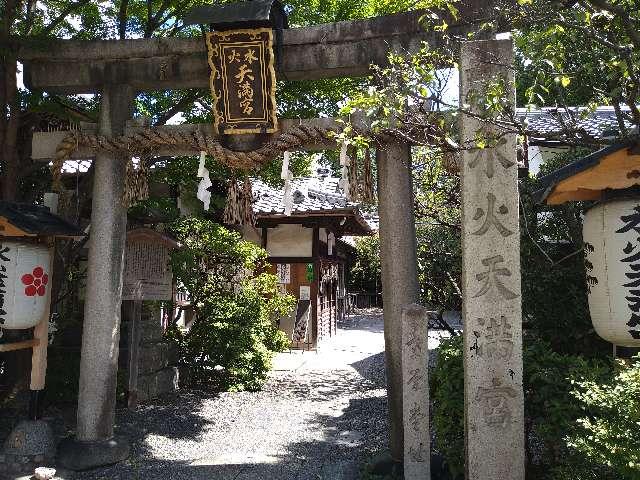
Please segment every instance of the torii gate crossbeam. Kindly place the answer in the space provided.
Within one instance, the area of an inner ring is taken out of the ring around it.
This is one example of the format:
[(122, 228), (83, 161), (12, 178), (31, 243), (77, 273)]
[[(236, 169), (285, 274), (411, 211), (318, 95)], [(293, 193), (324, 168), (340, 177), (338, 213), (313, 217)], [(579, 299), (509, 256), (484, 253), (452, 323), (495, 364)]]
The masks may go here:
[[(46, 48), (26, 47), (19, 49), (18, 58), (25, 65), (24, 80), (27, 87), (65, 94), (90, 93), (100, 91), (104, 85), (126, 83), (138, 91), (172, 90), (190, 88), (207, 88), (209, 84), (209, 69), (206, 58), (206, 47), (202, 38), (154, 38), (142, 39), (90, 41), (62, 40), (47, 42)], [(280, 80), (314, 80), (323, 78), (367, 76), (372, 64), (381, 65), (386, 63), (388, 51), (415, 53), (424, 41), (435, 47), (442, 41), (435, 32), (426, 32), (420, 25), (421, 12), (411, 12), (363, 20), (349, 21), (283, 30), (283, 38)], [(476, 11), (486, 7), (486, 2), (472, 0), (469, 7), (461, 8), (460, 21), (450, 21), (449, 31), (462, 33), (474, 27), (471, 19), (480, 18)]]

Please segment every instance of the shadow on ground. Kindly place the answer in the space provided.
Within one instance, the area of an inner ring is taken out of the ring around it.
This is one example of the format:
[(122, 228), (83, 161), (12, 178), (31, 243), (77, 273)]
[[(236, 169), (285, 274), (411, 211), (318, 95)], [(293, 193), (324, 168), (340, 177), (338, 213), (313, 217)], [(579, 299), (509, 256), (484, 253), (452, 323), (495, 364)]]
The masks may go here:
[(373, 383), (378, 388), (386, 388), (386, 378), (384, 360), (384, 352), (380, 352), (362, 360), (350, 364), (363, 378)]
[[(132, 458), (120, 465), (77, 474), (71, 478), (93, 480), (131, 480), (135, 479), (246, 480), (252, 479), (261, 480), (355, 480), (360, 478), (359, 466), (374, 454), (386, 440), (387, 424), (380, 421), (380, 412), (386, 412), (386, 396), (352, 399), (340, 416), (316, 414), (308, 425), (319, 433), (321, 438), (309, 441), (287, 443), (285, 451), (276, 456), (261, 456), (257, 458), (231, 458), (227, 455), (185, 461), (156, 459), (146, 446), (144, 439), (148, 435), (161, 435), (174, 440), (201, 440), (203, 430), (215, 427), (197, 413), (206, 397), (199, 401), (196, 394), (187, 394), (174, 397), (175, 405), (147, 406), (134, 413), (119, 413), (119, 432), (127, 435), (134, 441)], [(314, 377), (302, 387), (290, 389), (289, 395), (313, 401), (324, 401), (328, 398), (341, 396), (355, 387), (349, 382), (329, 385)]]

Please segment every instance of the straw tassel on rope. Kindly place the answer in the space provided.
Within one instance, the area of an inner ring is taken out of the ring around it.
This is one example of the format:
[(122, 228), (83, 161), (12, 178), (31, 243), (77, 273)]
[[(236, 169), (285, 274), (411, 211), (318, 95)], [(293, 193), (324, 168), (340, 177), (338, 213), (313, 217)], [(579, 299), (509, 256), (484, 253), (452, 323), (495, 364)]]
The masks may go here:
[(241, 189), (237, 178), (232, 178), (230, 182), (226, 208), (224, 214), (224, 223), (232, 225), (255, 225), (255, 216), (253, 210), (253, 196), (252, 185), (249, 177), (245, 176)]
[(375, 200), (374, 195), (374, 184), (373, 175), (371, 154), (371, 150), (367, 148), (364, 155), (363, 170), (363, 180), (362, 197), (362, 201), (366, 203), (374, 203)]
[(225, 224), (234, 225), (238, 225), (242, 224), (242, 217), (240, 211), (240, 192), (237, 179), (234, 177), (230, 179), (226, 205), (224, 213), (224, 220)]
[(145, 158), (140, 158), (137, 170), (134, 166), (132, 158), (127, 162), (124, 195), (124, 205), (129, 207), (139, 201), (145, 200), (149, 198), (149, 188), (148, 179), (149, 169)]
[(349, 191), (348, 200), (353, 202), (357, 202), (359, 198), (358, 169), (358, 154), (357, 150), (354, 146), (348, 147), (349, 167), (349, 173), (348, 177), (349, 185)]
[(253, 209), (253, 194), (251, 181), (249, 176), (245, 176), (242, 195), (241, 213), (242, 221), (242, 225), (246, 225), (255, 226), (255, 217)]

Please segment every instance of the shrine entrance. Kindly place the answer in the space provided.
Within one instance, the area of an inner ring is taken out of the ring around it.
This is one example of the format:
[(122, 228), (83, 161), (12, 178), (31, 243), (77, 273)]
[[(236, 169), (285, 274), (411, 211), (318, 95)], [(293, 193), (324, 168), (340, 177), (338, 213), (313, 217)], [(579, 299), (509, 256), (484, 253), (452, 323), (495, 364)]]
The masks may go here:
[[(61, 446), (59, 461), (72, 468), (89, 468), (122, 460), (128, 453), (128, 445), (113, 435), (116, 372), (126, 230), (125, 184), (127, 162), (132, 156), (195, 155), (204, 152), (228, 167), (247, 172), (258, 168), (287, 151), (343, 147), (336, 142), (345, 125), (336, 118), (281, 120), (275, 117), (275, 72), (290, 81), (368, 75), (370, 64), (385, 64), (389, 51), (415, 52), (423, 40), (437, 45), (438, 37), (421, 30), (419, 12), (297, 29), (285, 29), (278, 1), (256, 1), (237, 5), (244, 16), (230, 19), (218, 11), (216, 30), (202, 39), (164, 39), (88, 42), (62, 40), (52, 43), (46, 52), (25, 48), (18, 55), (26, 68), (25, 82), (31, 87), (59, 93), (101, 93), (100, 123), (78, 131), (35, 134), (32, 156), (58, 164), (68, 158), (95, 158), (93, 201), (76, 436)], [(524, 479), (521, 331), (519, 293), (517, 188), (514, 135), (496, 149), (462, 155), (465, 324), (478, 332), (498, 318), (510, 324), (511, 355), (507, 358), (480, 354), (466, 347), (465, 366), (468, 479)], [(429, 416), (425, 395), (407, 396), (403, 392), (418, 391), (416, 380), (425, 381), (427, 373), (424, 361), (420, 371), (403, 373), (403, 308), (406, 325), (413, 325), (421, 311), (409, 306), (419, 303), (410, 144), (398, 136), (373, 134), (366, 121), (355, 122), (360, 132), (373, 138), (377, 165), (384, 308), (384, 329), (391, 454), (421, 478), (429, 478), (429, 432), (411, 422), (410, 411)], [(215, 102), (214, 125), (142, 126), (131, 122), (135, 96), (142, 91), (210, 86)], [(497, 75), (508, 80), (513, 48), (510, 41), (489, 40), (469, 43), (461, 52), (461, 91), (463, 97)], [(483, 18), (484, 2), (465, 2), (458, 19), (449, 28), (471, 29)], [(246, 196), (228, 212), (228, 219), (239, 223), (249, 219), (251, 209)], [(467, 118), (461, 123), (464, 138), (472, 138), (480, 124)], [(205, 7), (190, 20), (210, 25), (211, 7)], [(492, 200), (502, 194), (497, 213)], [(509, 289), (501, 280), (510, 276)]]

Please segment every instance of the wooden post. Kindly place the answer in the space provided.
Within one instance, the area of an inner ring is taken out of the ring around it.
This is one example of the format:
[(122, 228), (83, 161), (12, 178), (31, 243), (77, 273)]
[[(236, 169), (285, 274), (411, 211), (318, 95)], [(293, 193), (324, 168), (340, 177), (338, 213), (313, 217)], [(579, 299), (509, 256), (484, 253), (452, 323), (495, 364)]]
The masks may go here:
[[(50, 299), (42, 316), (41, 320), (34, 329), (34, 339), (36, 343), (32, 351), (32, 360), (30, 386), (30, 395), (29, 416), (31, 420), (38, 420), (41, 416), (42, 402), (41, 396), (45, 387), (47, 364), (49, 323), (51, 304), (52, 299)], [(56, 214), (58, 209), (58, 195), (54, 193), (45, 193), (45, 204), (53, 214)], [(55, 250), (53, 239), (51, 239), (51, 243), (49, 248), (50, 254), (50, 259), (47, 271), (52, 273), (53, 269)]]
[[(38, 420), (41, 416), (41, 396), (45, 386), (47, 364), (49, 320), (50, 314), (50, 301), (46, 307), (40, 322), (34, 329), (34, 346), (32, 350), (32, 360), (30, 386), (30, 393), (29, 416), (31, 420)], [(51, 262), (48, 271), (51, 271), (53, 263), (53, 253), (52, 251)]]
[[(466, 480), (524, 480), (524, 407), (522, 377), (522, 330), (518, 175), (515, 134), (501, 135), (499, 145), (465, 151), (461, 167), (462, 189), (462, 210), (464, 351)], [(503, 81), (509, 101), (514, 108), (515, 96), (513, 68), (513, 47), (510, 40), (484, 40), (462, 44), (460, 67), (460, 103), (468, 103), (474, 111), (480, 113), (477, 98), (484, 98), (488, 82)], [(500, 135), (498, 128), (466, 115), (461, 115), (461, 135), (464, 142), (473, 141), (478, 131), (485, 132), (483, 136)]]
[(135, 409), (138, 404), (138, 385), (139, 367), (140, 345), (142, 331), (141, 327), (142, 307), (142, 300), (125, 301), (125, 313), (128, 317), (129, 325), (128, 352), (128, 396), (127, 401), (129, 409)]
[(312, 254), (313, 276), (313, 280), (311, 284), (311, 293), (312, 303), (311, 318), (311, 334), (309, 340), (311, 345), (315, 345), (316, 349), (317, 353), (319, 349), (318, 341), (319, 331), (318, 327), (320, 320), (319, 297), (320, 299), (320, 283), (319, 283), (321, 275), (319, 256), (319, 227), (313, 227), (312, 234)]
[(9, 352), (26, 349), (32, 348), (36, 347), (39, 343), (39, 341), (35, 339), (31, 339), (33, 340), (29, 340), (11, 343), (6, 343), (0, 344), (0, 352), (4, 353)]

